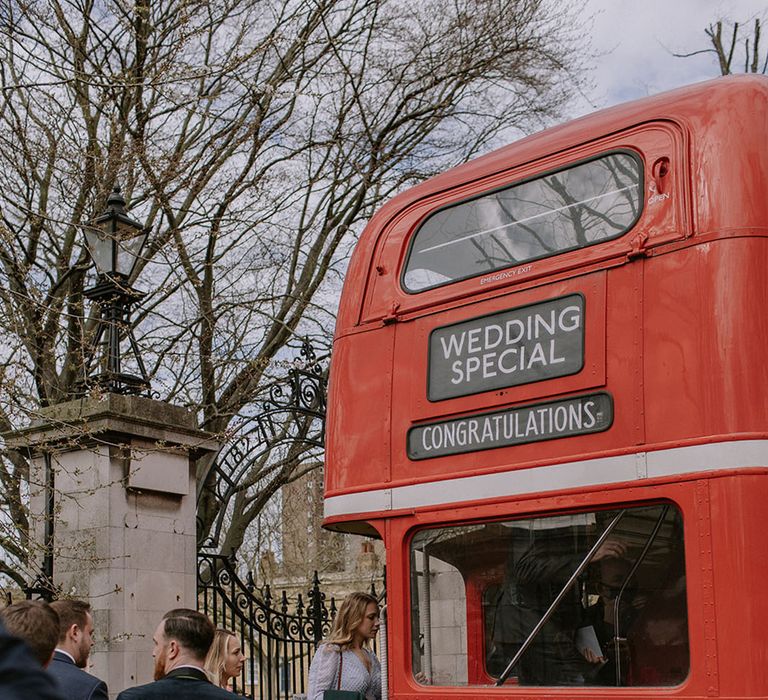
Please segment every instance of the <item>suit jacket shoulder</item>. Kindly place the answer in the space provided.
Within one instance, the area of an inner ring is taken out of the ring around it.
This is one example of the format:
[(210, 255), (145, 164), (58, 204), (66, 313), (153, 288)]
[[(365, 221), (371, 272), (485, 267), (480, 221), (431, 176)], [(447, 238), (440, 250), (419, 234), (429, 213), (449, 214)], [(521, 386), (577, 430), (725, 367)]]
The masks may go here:
[(233, 694), (206, 681), (196, 679), (176, 678), (166, 678), (157, 681), (125, 690), (118, 695), (117, 700), (182, 700), (232, 700), (237, 697)]
[(68, 657), (56, 652), (53, 659), (48, 667), (48, 671), (55, 680), (60, 693), (66, 700), (108, 700), (108, 694), (106, 684), (98, 678), (77, 667)]
[(7, 700), (64, 700), (56, 689), (55, 683), (49, 674), (44, 671), (25, 644), (20, 640), (8, 634), (0, 623), (0, 697)]

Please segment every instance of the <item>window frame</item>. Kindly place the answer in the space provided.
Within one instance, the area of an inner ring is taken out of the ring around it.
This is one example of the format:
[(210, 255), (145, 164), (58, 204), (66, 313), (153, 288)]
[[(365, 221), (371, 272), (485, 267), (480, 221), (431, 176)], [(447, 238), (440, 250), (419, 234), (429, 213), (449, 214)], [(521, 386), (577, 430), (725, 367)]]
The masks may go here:
[[(512, 674), (503, 687), (507, 689), (513, 688), (528, 692), (549, 692), (555, 689), (566, 689), (580, 691), (645, 691), (656, 689), (667, 691), (677, 691), (691, 682), (694, 671), (694, 659), (691, 647), (693, 639), (691, 632), (691, 591), (687, 574), (694, 553), (688, 551), (687, 525), (684, 504), (669, 495), (656, 498), (615, 502), (598, 501), (560, 510), (550, 510), (519, 512), (475, 518), (463, 518), (452, 521), (421, 523), (407, 530), (403, 541), (406, 551), (408, 586), (408, 609), (410, 613), (407, 626), (407, 644), (411, 679), (421, 688), (460, 689), (466, 691), (475, 691), (495, 686), (496, 677), (489, 672), (487, 662), (484, 592), (491, 584), (487, 581), (481, 590), (479, 630), (483, 639), (481, 663), (489, 684), (444, 684), (440, 685), (424, 684), (416, 679), (416, 660), (413, 654), (413, 613), (418, 607), (420, 601), (412, 599), (414, 540), (420, 533), (432, 530), (444, 530), (469, 526), (488, 525), (518, 521), (522, 522), (572, 516), (591, 515), (613, 511), (629, 511), (638, 509), (668, 506), (675, 510), (680, 520), (680, 541), (683, 555), (684, 575), (687, 581), (685, 591), (685, 628), (688, 647), (688, 663), (686, 675), (677, 683), (668, 685), (637, 685), (609, 686), (591, 684), (566, 686), (550, 685), (518, 685), (519, 674)], [(465, 618), (466, 629), (469, 630), (469, 619)]]
[[(638, 151), (626, 147), (614, 148), (541, 171), (529, 176), (446, 204), (429, 211), (419, 222), (409, 234), (408, 243), (399, 274), (399, 284), (401, 291), (410, 296), (414, 296), (471, 279), (494, 274), (578, 250), (584, 250), (622, 238), (632, 231), (643, 216), (646, 207), (645, 190), (645, 159)], [(638, 183), (639, 191), (637, 215), (625, 229), (616, 234), (582, 246), (577, 245), (512, 263), (508, 265), (465, 275), (414, 290), (410, 289), (406, 284), (405, 278), (418, 234), (427, 221), (439, 213), (494, 194), (504, 191), (600, 160), (613, 155), (628, 155), (638, 164)]]

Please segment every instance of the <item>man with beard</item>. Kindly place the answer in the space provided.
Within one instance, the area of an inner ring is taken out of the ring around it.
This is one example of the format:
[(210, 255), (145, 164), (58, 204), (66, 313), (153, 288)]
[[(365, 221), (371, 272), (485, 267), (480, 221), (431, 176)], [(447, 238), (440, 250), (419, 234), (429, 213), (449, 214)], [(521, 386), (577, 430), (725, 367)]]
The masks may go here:
[(107, 686), (104, 682), (82, 669), (86, 668), (93, 641), (93, 620), (88, 602), (74, 600), (59, 600), (50, 604), (59, 617), (59, 636), (53, 658), (48, 670), (55, 678), (62, 696), (67, 700), (108, 700)]
[(155, 665), (154, 674), (155, 682), (128, 689), (119, 694), (117, 700), (177, 700), (181, 698), (192, 700), (232, 700), (232, 694), (210, 682), (204, 670), (205, 658), (214, 638), (215, 628), (207, 616), (190, 609), (174, 609), (167, 613), (157, 627), (153, 636), (153, 654)]

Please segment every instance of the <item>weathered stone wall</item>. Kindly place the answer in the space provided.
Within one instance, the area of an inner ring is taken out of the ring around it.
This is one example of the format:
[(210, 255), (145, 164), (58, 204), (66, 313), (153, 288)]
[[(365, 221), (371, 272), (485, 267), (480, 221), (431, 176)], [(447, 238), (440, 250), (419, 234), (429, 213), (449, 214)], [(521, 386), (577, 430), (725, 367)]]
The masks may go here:
[(194, 418), (179, 408), (146, 399), (108, 396), (104, 401), (86, 400), (47, 409), (47, 419), (11, 439), (33, 455), (30, 482), (32, 526), (37, 542), (44, 542), (46, 503), (46, 452), (53, 472), (55, 488), (54, 559), (54, 581), (63, 595), (88, 601), (93, 609), (96, 643), (91, 656), (92, 672), (107, 682), (112, 697), (125, 688), (152, 680), (152, 633), (165, 612), (176, 607), (196, 608), (196, 482), (193, 455), (216, 447), (205, 434), (195, 429)]

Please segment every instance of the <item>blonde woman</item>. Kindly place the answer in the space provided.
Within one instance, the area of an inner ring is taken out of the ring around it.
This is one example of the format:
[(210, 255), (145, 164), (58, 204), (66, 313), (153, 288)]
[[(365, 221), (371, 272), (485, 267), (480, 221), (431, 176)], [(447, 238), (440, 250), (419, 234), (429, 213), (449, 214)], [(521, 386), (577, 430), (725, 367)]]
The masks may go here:
[(230, 691), (232, 679), (240, 675), (243, 667), (245, 658), (238, 638), (234, 632), (221, 628), (216, 628), (215, 635), (205, 661), (205, 670), (208, 674), (212, 683)]
[(330, 635), (318, 648), (310, 667), (307, 700), (322, 700), (325, 691), (337, 689), (361, 693), (367, 700), (381, 700), (381, 669), (378, 659), (369, 646), (379, 630), (379, 607), (375, 597), (356, 591), (345, 598), (334, 621)]

